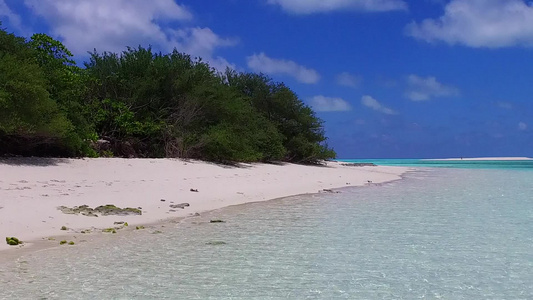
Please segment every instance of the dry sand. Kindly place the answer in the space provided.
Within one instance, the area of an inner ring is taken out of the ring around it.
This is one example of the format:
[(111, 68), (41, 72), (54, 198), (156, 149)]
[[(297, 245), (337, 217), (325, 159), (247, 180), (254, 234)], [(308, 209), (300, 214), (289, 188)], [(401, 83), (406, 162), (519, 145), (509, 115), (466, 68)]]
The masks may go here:
[[(93, 232), (101, 232), (102, 228), (113, 227), (116, 221), (129, 222), (129, 227), (183, 217), (228, 206), (308, 193), (316, 193), (320, 190), (350, 186), (362, 186), (370, 182), (379, 183), (400, 179), (407, 168), (377, 166), (349, 167), (337, 162), (328, 162), (326, 166), (306, 166), (290, 164), (277, 165), (271, 164), (244, 164), (237, 167), (224, 166), (197, 161), (186, 161), (174, 159), (61, 159), (0, 159), (0, 246), (0, 250), (13, 249), (18, 246), (8, 246), (3, 238), (14, 236), (26, 242), (23, 248), (31, 247), (32, 241), (46, 240), (52, 236), (75, 234), (92, 227)], [(88, 205), (93, 208), (107, 203), (122, 207), (142, 207), (142, 216), (106, 216), (92, 217), (64, 214), (56, 207)], [(189, 203), (190, 207), (171, 211), (170, 204)], [(67, 231), (59, 230), (66, 225)]]

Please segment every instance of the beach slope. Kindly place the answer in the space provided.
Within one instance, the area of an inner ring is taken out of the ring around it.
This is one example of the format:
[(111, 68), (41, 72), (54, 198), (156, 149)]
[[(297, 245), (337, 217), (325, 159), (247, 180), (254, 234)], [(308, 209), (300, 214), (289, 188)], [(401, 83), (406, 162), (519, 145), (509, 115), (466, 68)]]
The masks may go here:
[[(399, 179), (408, 168), (373, 166), (356, 167), (330, 161), (325, 166), (307, 166), (291, 164), (243, 164), (236, 166), (218, 165), (204, 162), (173, 159), (122, 159), (118, 158), (72, 159), (21, 158), (0, 160), (0, 250), (11, 248), (4, 241), (5, 237), (14, 236), (25, 242), (40, 240), (53, 236), (80, 233), (83, 229), (98, 233), (103, 228), (113, 227), (116, 222), (128, 222), (130, 226), (157, 222), (172, 218), (185, 217), (222, 207), (307, 193), (315, 193), (328, 189), (385, 182)], [(140, 209), (142, 215), (85, 216), (80, 214), (66, 214), (59, 210), (59, 206), (72, 207), (86, 205), (91, 208), (109, 204), (122, 208)], [(174, 206), (184, 203), (190, 204), (184, 208)], [(61, 230), (64, 225), (67, 230)]]

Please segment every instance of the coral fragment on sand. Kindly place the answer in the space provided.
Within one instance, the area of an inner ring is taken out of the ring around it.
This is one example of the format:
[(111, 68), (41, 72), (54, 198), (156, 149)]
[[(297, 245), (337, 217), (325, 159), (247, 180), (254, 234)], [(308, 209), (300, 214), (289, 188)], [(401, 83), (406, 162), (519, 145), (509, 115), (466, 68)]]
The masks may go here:
[(116, 215), (124, 216), (131, 215), (142, 215), (142, 210), (139, 208), (133, 208), (129, 207), (125, 208), (120, 208), (112, 204), (108, 204), (106, 205), (102, 205), (97, 207), (93, 209), (87, 205), (75, 206), (71, 208), (69, 207), (61, 206), (57, 208), (66, 214), (79, 214), (90, 217), (98, 217), (100, 214), (101, 216)]

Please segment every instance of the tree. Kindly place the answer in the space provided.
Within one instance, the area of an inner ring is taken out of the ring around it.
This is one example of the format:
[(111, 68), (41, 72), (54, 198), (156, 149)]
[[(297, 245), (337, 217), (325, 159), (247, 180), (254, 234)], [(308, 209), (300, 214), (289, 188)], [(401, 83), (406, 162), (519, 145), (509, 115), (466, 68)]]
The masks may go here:
[(86, 92), (86, 82), (88, 79), (85, 73), (81, 68), (77, 67), (72, 54), (62, 43), (45, 34), (34, 34), (28, 44), (34, 51), (34, 56), (44, 73), (47, 83), (47, 89), (50, 95), (50, 98), (54, 100), (61, 111), (73, 125), (72, 130), (65, 135), (64, 142), (71, 150), (76, 155), (93, 155), (93, 151), (89, 147), (89, 142), (95, 139), (95, 133), (93, 127), (86, 121), (86, 114), (84, 96)]
[(57, 154), (68, 152), (66, 148), (61, 146), (55, 147), (56, 143), (65, 137), (73, 127), (66, 117), (61, 113), (56, 104), (50, 97), (47, 87), (47, 82), (45, 73), (36, 60), (35, 53), (29, 44), (24, 39), (8, 33), (4, 30), (0, 30), (0, 127), (1, 153), (22, 152), (32, 154), (40, 147), (40, 151), (46, 152), (48, 150)]
[(90, 143), (98, 138), (109, 140), (105, 155), (144, 157), (170, 157), (193, 158), (223, 162), (246, 161), (270, 161), (281, 160), (307, 163), (335, 157), (334, 151), (327, 146), (322, 121), (288, 87), (261, 74), (241, 73), (228, 69), (225, 74), (220, 74), (200, 59), (193, 59), (188, 55), (175, 50), (168, 54), (154, 53), (150, 47), (128, 48), (120, 54), (93, 51), (84, 69), (77, 67), (72, 55), (62, 43), (44, 34), (35, 34), (29, 41), (1, 30), (0, 38), (0, 154), (49, 155), (61, 155), (74, 156), (95, 154)]
[(277, 129), (284, 138), (283, 144), (286, 150), (285, 160), (289, 161), (311, 163), (318, 160), (334, 158), (337, 154), (325, 143), (327, 139), (324, 134), (322, 120), (316, 117), (312, 109), (303, 103), (293, 91), (283, 84), (274, 82), (269, 78), (262, 74), (244, 73), (238, 73), (232, 70), (228, 70), (225, 75), (229, 85), (248, 97), (250, 102), (255, 109), (271, 122), (276, 125)]

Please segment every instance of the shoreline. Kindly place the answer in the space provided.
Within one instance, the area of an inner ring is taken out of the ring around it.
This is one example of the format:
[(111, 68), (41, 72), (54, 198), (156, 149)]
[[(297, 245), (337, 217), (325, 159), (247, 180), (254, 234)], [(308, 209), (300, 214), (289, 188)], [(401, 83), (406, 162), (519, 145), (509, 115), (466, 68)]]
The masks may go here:
[[(366, 166), (360, 167), (344, 166), (339, 162), (327, 162), (325, 166), (306, 166), (290, 164), (241, 164), (235, 167), (223, 166), (205, 162), (174, 159), (39, 159), (0, 159), (0, 237), (15, 236), (26, 243), (21, 246), (8, 246), (4, 241), (0, 242), (1, 257), (13, 259), (25, 254), (59, 246), (59, 241), (77, 239), (98, 240), (100, 236), (109, 235), (101, 232), (103, 228), (115, 227), (114, 221), (128, 222), (129, 226), (118, 231), (134, 231), (136, 226), (159, 226), (164, 223), (179, 222), (198, 213), (211, 212), (225, 207), (306, 194), (314, 194), (326, 189), (363, 186), (372, 183), (383, 183), (401, 179), (403, 174), (413, 169), (402, 167)], [(113, 204), (119, 207), (142, 207), (142, 216), (106, 216), (92, 217), (64, 214), (56, 208), (62, 205), (70, 207), (84, 205), (92, 207)], [(189, 203), (190, 207), (173, 211), (168, 207), (180, 203)], [(91, 234), (82, 234), (81, 230), (91, 229)], [(68, 226), (68, 231), (61, 231), (60, 226)], [(56, 239), (48, 241), (49, 236)]]

